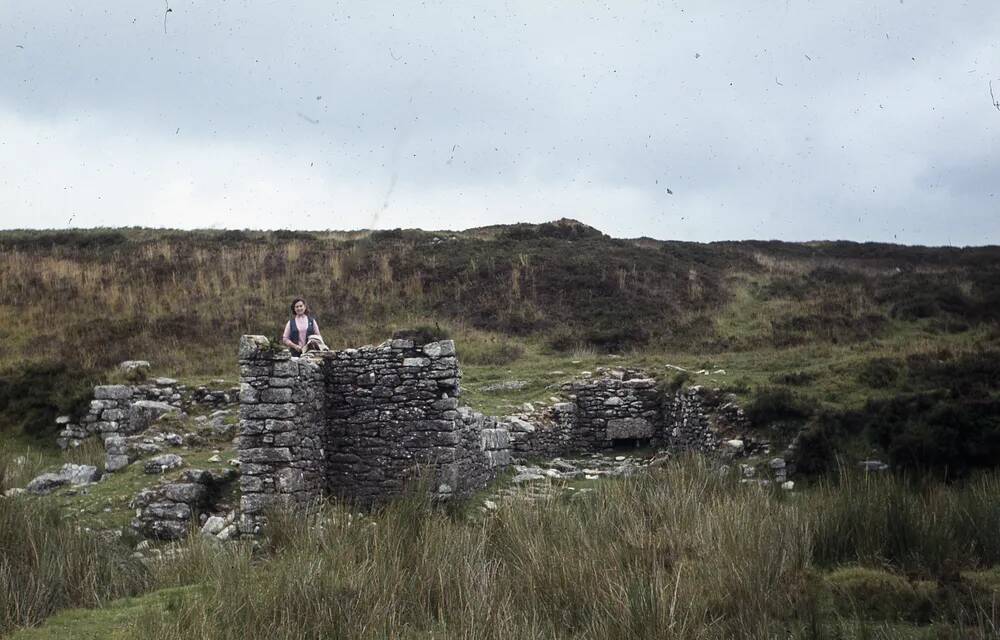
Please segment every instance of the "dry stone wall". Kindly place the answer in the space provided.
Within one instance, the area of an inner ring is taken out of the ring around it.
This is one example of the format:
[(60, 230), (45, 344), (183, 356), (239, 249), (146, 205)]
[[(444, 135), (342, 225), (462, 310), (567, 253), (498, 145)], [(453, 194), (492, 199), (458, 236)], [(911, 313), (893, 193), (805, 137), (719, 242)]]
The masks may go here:
[(95, 386), (88, 411), (76, 422), (71, 416), (60, 416), (56, 421), (61, 428), (56, 442), (62, 449), (78, 447), (84, 440), (94, 436), (104, 437), (108, 434), (129, 435), (143, 431), (154, 421), (164, 414), (176, 411), (188, 411), (196, 407), (217, 408), (231, 405), (236, 402), (238, 389), (214, 389), (204, 386), (190, 388), (171, 378), (159, 377), (145, 383), (130, 385), (123, 384)]
[(700, 386), (673, 391), (658, 390), (656, 381), (643, 371), (634, 369), (599, 369), (596, 377), (579, 379), (563, 385), (563, 391), (571, 401), (556, 404), (539, 414), (506, 418), (513, 450), (520, 458), (544, 458), (604, 451), (621, 446), (640, 446), (678, 451), (695, 451), (712, 454), (719, 449), (725, 433), (744, 431), (747, 426), (743, 413), (734, 403), (716, 404), (709, 402), (711, 393)]
[(324, 489), (324, 427), (322, 387), (322, 375), (318, 363), (305, 358), (292, 358), (286, 350), (271, 350), (267, 339), (261, 336), (243, 336), (239, 350), (241, 383), (240, 387), (239, 436), (241, 531), (256, 532), (267, 509), (276, 506), (305, 506), (320, 499)]
[(295, 359), (285, 350), (274, 350), (262, 336), (243, 336), (240, 347), (241, 388), (240, 393), (241, 529), (248, 533), (257, 531), (270, 504), (303, 504), (329, 494), (366, 506), (402, 492), (418, 475), (425, 474), (433, 492), (441, 498), (466, 494), (484, 484), (510, 462), (508, 431), (497, 420), (459, 406), (461, 376), (452, 340), (418, 345), (406, 339), (387, 341), (381, 345), (312, 354)]
[(666, 444), (662, 413), (662, 399), (656, 387), (656, 381), (641, 371), (632, 369), (598, 370), (600, 377), (579, 379), (563, 385), (563, 391), (570, 398), (570, 402), (556, 403), (536, 425), (531, 421), (516, 420), (510, 428), (515, 452), (526, 457), (552, 457), (576, 453), (604, 451), (619, 446), (642, 445), (656, 447)]

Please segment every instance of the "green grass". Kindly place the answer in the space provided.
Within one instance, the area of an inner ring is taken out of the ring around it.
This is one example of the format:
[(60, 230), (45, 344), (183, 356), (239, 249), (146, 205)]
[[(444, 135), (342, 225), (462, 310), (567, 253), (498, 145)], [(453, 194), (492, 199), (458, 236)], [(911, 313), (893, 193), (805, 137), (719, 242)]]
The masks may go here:
[(838, 481), (791, 494), (738, 484), (733, 476), (724, 477), (697, 459), (677, 460), (648, 474), (591, 483), (589, 493), (572, 497), (568, 490), (537, 501), (504, 500), (496, 512), (480, 512), (481, 495), (463, 508), (435, 509), (419, 492), (365, 516), (333, 503), (310, 515), (273, 513), (271, 536), (258, 552), (245, 545), (221, 547), (196, 536), (174, 547), (181, 554), (151, 567), (153, 592), (140, 598), (102, 600), (96, 608), (62, 611), (36, 630), (21, 632), (20, 638), (109, 637), (121, 638), (478, 637), (667, 637), (814, 638), (863, 637), (894, 639), (991, 637), (999, 620), (992, 604), (1000, 594), (1000, 548), (989, 541), (998, 525), (999, 480), (995, 474), (962, 485), (914, 485), (898, 478), (844, 476)]
[(176, 611), (186, 597), (198, 591), (195, 585), (162, 589), (137, 597), (124, 598), (112, 601), (100, 608), (79, 608), (62, 610), (51, 616), (37, 627), (18, 630), (9, 636), (11, 640), (120, 640), (128, 637), (128, 628), (142, 615), (150, 611)]

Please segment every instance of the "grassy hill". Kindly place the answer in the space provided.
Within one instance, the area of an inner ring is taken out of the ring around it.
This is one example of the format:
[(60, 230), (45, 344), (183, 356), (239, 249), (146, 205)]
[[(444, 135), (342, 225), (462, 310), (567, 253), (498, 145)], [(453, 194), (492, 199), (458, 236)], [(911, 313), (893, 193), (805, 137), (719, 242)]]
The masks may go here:
[[(722, 387), (747, 401), (758, 425), (787, 440), (808, 424), (807, 442), (816, 452), (813, 468), (849, 440), (860, 455), (870, 445), (911, 463), (959, 464), (988, 457), (998, 445), (973, 435), (969, 450), (931, 455), (955, 431), (943, 428), (961, 414), (977, 433), (998, 431), (996, 413), (1000, 340), (1000, 247), (934, 248), (850, 242), (747, 242), (695, 243), (613, 238), (578, 222), (566, 219), (551, 223), (487, 227), (460, 232), (407, 230), (342, 232), (175, 231), (140, 229), (0, 232), (0, 429), (43, 432), (58, 413), (72, 410), (94, 381), (107, 377), (117, 361), (132, 358), (150, 359), (160, 373), (191, 378), (235, 377), (235, 346), (241, 333), (278, 334), (292, 297), (302, 295), (310, 302), (328, 343), (334, 348), (379, 341), (398, 329), (426, 325), (458, 340), (470, 400), (489, 411), (544, 393), (543, 373), (575, 361), (594, 366), (612, 353), (667, 377), (666, 362), (691, 369), (725, 369), (726, 375), (688, 376), (690, 382)], [(500, 377), (528, 378), (523, 392), (498, 396), (477, 395), (477, 383)]]

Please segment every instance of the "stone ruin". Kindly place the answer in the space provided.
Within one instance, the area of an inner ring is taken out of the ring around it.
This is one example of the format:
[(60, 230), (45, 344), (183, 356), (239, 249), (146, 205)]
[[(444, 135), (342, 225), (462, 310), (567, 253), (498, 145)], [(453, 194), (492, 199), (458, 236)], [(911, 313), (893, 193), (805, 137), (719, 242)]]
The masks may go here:
[(241, 504), (241, 528), (244, 533), (256, 532), (268, 506), (310, 504), (328, 493), (365, 507), (397, 494), (421, 474), (435, 495), (441, 498), (465, 495), (483, 486), (511, 461), (508, 430), (498, 420), (459, 406), (461, 374), (452, 340), (417, 345), (406, 339), (391, 340), (380, 345), (294, 357), (285, 349), (274, 349), (263, 336), (243, 336), (239, 352), (241, 378), (239, 444)]
[(499, 418), (483, 415), (460, 405), (461, 377), (453, 340), (419, 344), (407, 339), (393, 339), (380, 345), (294, 356), (260, 336), (243, 336), (240, 343), (240, 409), (239, 444), (242, 533), (256, 533), (268, 507), (279, 505), (305, 506), (329, 494), (366, 507), (403, 492), (408, 484), (421, 475), (437, 498), (464, 496), (484, 486), (514, 460), (610, 450), (620, 445), (711, 452), (720, 447), (720, 433), (746, 427), (742, 412), (734, 404), (706, 408), (706, 392), (698, 387), (668, 393), (658, 387), (656, 380), (635, 369), (615, 369), (600, 377), (571, 381), (562, 387), (568, 399), (534, 415)]
[[(181, 445), (180, 436), (174, 435), (155, 442), (141, 436), (150, 426), (166, 416), (173, 415), (178, 416), (194, 409), (217, 409), (217, 414), (225, 414), (229, 406), (236, 402), (239, 388), (214, 389), (207, 386), (189, 387), (172, 378), (159, 377), (134, 384), (95, 385), (88, 410), (76, 423), (69, 415), (56, 418), (60, 429), (57, 440), (58, 446), (63, 449), (78, 447), (89, 439), (97, 437), (102, 440), (106, 452), (105, 471), (112, 473), (120, 470), (144, 456), (159, 453), (162, 446)], [(126, 361), (120, 366), (128, 372), (148, 370), (150, 364), (145, 361)], [(221, 420), (213, 420), (210, 426), (220, 431), (226, 430)]]

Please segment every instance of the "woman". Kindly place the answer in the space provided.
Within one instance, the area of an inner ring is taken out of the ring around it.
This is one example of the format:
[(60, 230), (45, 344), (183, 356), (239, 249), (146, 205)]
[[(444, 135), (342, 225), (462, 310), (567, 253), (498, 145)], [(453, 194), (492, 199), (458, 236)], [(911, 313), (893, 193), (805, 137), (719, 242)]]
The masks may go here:
[(318, 325), (315, 319), (309, 314), (309, 310), (304, 300), (297, 297), (290, 305), (293, 316), (286, 324), (282, 339), (283, 344), (290, 348), (295, 353), (304, 353), (307, 344), (311, 341), (323, 344)]

